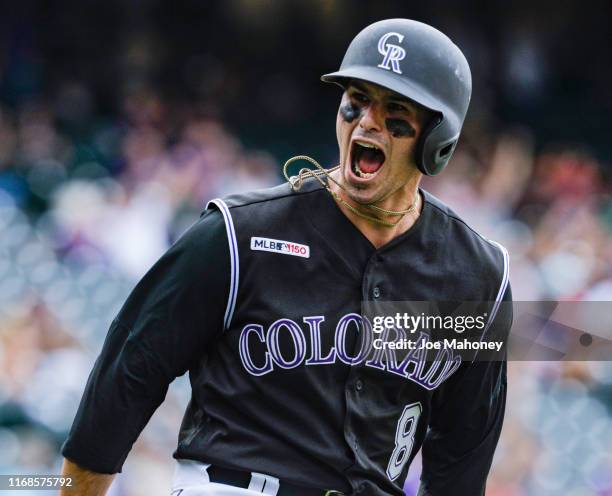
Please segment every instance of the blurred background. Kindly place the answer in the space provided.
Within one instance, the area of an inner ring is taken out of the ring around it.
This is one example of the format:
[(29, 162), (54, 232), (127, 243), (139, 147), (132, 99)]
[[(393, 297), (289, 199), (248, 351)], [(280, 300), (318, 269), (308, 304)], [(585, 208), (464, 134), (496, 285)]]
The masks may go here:
[[(611, 116), (612, 112), (610, 3), (604, 1), (426, 2), (323, 0), (245, 0), (164, 2), (151, 0), (62, 1), (4, 1), (0, 23), (0, 473), (59, 473), (59, 449), (71, 424), (85, 382), (111, 320), (137, 280), (198, 215), (207, 201), (216, 196), (281, 183), (280, 165), (292, 155), (307, 153), (330, 167), (337, 159), (334, 124), (341, 90), (319, 82), (319, 75), (336, 69), (350, 40), (366, 24), (387, 17), (408, 17), (427, 22), (447, 33), (464, 51), (473, 69), (474, 94), (464, 134), (449, 168), (440, 176), (424, 181), (424, 187), (443, 199), (483, 234), (506, 245), (511, 255), (511, 279), (515, 300), (612, 300)], [(510, 362), (507, 416), (488, 485), (489, 496), (612, 495), (612, 368), (610, 362)], [(189, 391), (185, 377), (177, 380), (135, 447), (111, 491), (112, 496), (168, 494), (173, 465), (170, 458)], [(417, 460), (406, 483), (406, 495), (415, 494), (420, 467)]]

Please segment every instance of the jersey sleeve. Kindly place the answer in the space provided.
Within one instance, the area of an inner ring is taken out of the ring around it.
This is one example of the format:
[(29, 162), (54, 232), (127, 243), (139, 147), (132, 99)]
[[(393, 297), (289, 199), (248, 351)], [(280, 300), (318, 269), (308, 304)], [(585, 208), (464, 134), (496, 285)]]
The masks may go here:
[(62, 455), (83, 467), (101, 473), (119, 473), (134, 442), (156, 409), (165, 398), (169, 384), (192, 367), (206, 352), (207, 343), (223, 329), (223, 319), (229, 291), (229, 250), (224, 221), (217, 210), (206, 212), (155, 264), (136, 286), (111, 324), (102, 349), (90, 375), (68, 438), (62, 447)]
[[(423, 466), (419, 496), (484, 496), (486, 481), (496, 446), (500, 436), (504, 415), (506, 396), (506, 363), (505, 359), (475, 361), (463, 363), (458, 371), (434, 394), (428, 431), (422, 448)], [(504, 334), (507, 338), (512, 322), (511, 290), (509, 284), (493, 324), (498, 335)]]

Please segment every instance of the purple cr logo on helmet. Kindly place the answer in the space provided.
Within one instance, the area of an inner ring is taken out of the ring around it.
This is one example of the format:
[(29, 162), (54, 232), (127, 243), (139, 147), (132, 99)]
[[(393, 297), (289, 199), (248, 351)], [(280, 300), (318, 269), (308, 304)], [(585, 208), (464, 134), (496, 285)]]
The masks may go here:
[(345, 87), (352, 78), (376, 84), (396, 92), (432, 111), (437, 115), (421, 134), (416, 150), (416, 162), (420, 171), (427, 175), (435, 175), (442, 171), (448, 162), (456, 146), (470, 101), (471, 93), (471, 75), (468, 63), (462, 52), (447, 36), (427, 24), (407, 19), (388, 19), (371, 24), (360, 32), (349, 45), (339, 70), (322, 76), (322, 81), (335, 83)]

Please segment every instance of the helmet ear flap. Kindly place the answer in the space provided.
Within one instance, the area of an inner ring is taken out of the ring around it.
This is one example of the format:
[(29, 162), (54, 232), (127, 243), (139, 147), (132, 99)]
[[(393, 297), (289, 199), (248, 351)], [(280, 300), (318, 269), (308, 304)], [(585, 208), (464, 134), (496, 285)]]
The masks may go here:
[(422, 132), (417, 148), (416, 156), (418, 169), (424, 174), (430, 176), (436, 175), (442, 171), (450, 160), (458, 141), (459, 135), (458, 133), (450, 138), (447, 138), (452, 131), (449, 119), (444, 119), (441, 113), (437, 113)]

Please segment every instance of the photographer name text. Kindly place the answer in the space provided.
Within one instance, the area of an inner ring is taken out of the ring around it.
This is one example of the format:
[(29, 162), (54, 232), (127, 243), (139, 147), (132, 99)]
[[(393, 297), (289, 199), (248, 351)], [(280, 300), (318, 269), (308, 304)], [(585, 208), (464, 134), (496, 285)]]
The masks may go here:
[(385, 341), (381, 338), (377, 338), (372, 342), (374, 349), (413, 350), (439, 350), (443, 349), (468, 350), (493, 350), (500, 351), (504, 344), (503, 342), (495, 341), (471, 341), (467, 339), (446, 339), (438, 341), (430, 341), (422, 340), (418, 341), (407, 339), (401, 339), (393, 341)]

